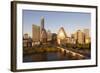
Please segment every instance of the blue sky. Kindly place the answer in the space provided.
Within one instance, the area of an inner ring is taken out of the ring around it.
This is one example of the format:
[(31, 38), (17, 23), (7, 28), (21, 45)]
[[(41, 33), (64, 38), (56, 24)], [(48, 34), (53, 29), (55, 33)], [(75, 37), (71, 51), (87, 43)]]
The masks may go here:
[(36, 25), (40, 26), (40, 20), (42, 16), (44, 17), (45, 21), (45, 29), (48, 30), (49, 30), (53, 33), (57, 33), (60, 28), (60, 27), (64, 27), (65, 30), (68, 36), (69, 35), (70, 37), (70, 33), (71, 34), (78, 30), (79, 29), (86, 29), (84, 28), (90, 29), (91, 25), (91, 14), (89, 13), (71, 12), (63, 12), (49, 11), (45, 11), (31, 10), (23, 10), (23, 34), (26, 33), (28, 33), (31, 37), (32, 35), (32, 24), (36, 24)]

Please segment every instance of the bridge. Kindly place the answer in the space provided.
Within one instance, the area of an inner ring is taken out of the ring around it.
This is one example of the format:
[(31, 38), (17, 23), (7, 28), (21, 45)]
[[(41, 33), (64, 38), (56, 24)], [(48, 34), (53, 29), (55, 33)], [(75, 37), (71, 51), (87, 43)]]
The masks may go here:
[(85, 59), (85, 56), (79, 53), (66, 49), (65, 49), (61, 47), (56, 47), (60, 49), (62, 53), (69, 54), (70, 53), (72, 57), (79, 57), (81, 59)]

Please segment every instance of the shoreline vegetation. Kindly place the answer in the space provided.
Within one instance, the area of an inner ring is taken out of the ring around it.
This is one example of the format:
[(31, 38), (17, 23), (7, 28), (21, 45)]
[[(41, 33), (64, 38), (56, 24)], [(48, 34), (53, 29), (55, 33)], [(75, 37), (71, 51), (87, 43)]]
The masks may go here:
[[(23, 51), (24, 53), (28, 53), (28, 51), (39, 52), (39, 53), (44, 52), (56, 52), (61, 51), (56, 47), (59, 45), (50, 45), (47, 44), (43, 45), (35, 45), (34, 47), (30, 47), (26, 48), (28, 47), (22, 47), (24, 48)], [(77, 50), (81, 50), (85, 51), (86, 50), (90, 51), (91, 49), (91, 44), (76, 44), (78, 45), (74, 44), (68, 44), (66, 45), (61, 45), (58, 47), (66, 48), (70, 48), (70, 50), (77, 51)], [(73, 48), (75, 49), (72, 49)]]
[[(44, 60), (50, 61), (45, 58), (47, 58), (47, 54), (51, 53), (55, 53), (57, 56), (57, 57), (61, 58), (58, 60), (77, 60), (86, 59), (90, 59), (91, 58), (90, 51), (90, 45), (92, 44), (87, 44), (81, 45), (77, 44), (77, 46), (75, 46), (73, 45), (72, 47), (71, 43), (69, 47), (68, 43), (65, 47), (65, 45), (60, 45), (58, 46), (65, 49), (64, 50), (63, 52), (60, 48), (56, 47), (59, 45), (48, 44), (43, 44), (45, 45), (35, 45), (34, 47), (26, 48), (24, 46), (23, 53), (23, 57), (29, 56), (33, 56), (31, 57), (35, 59), (33, 59), (34, 61), (32, 62), (37, 61), (46, 61)], [(67, 54), (65, 50), (69, 50), (73, 52), (77, 53), (83, 56), (84, 57), (80, 57), (79, 55), (76, 54), (73, 58), (73, 53), (70, 52), (68, 53)], [(74, 47), (74, 50), (73, 48)]]

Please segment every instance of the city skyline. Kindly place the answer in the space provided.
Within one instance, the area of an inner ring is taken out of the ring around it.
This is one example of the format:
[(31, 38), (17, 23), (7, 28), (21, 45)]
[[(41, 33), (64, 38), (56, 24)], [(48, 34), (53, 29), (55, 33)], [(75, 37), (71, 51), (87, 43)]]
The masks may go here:
[(40, 20), (43, 15), (44, 19), (45, 22), (44, 24), (45, 26), (45, 28), (47, 31), (50, 30), (52, 34), (53, 33), (58, 33), (58, 30), (61, 28), (59, 27), (64, 27), (65, 31), (68, 35), (69, 36), (74, 32), (78, 30), (84, 29), (88, 29), (90, 30), (91, 21), (91, 17), (90, 13), (86, 13), (72, 12), (62, 12), (48, 11), (43, 11), (29, 10), (23, 10), (23, 34), (28, 33), (32, 38), (32, 25), (34, 24), (40, 26)]

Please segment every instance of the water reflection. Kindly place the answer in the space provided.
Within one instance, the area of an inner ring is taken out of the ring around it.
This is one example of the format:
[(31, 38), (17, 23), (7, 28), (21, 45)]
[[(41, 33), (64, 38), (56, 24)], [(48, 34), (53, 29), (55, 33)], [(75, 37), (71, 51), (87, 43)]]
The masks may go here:
[[(66, 52), (61, 53), (61, 52), (50, 52), (50, 53), (34, 53), (34, 54), (25, 55), (23, 56), (23, 62), (39, 62), (39, 61), (79, 60), (79, 59), (83, 59), (80, 56), (77, 55), (75, 56), (72, 55), (72, 53), (66, 53)], [(83, 58), (84, 59), (84, 58)]]

